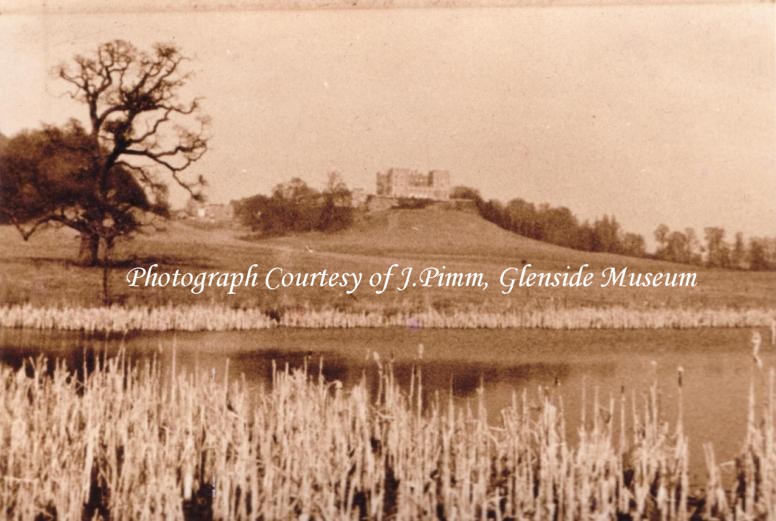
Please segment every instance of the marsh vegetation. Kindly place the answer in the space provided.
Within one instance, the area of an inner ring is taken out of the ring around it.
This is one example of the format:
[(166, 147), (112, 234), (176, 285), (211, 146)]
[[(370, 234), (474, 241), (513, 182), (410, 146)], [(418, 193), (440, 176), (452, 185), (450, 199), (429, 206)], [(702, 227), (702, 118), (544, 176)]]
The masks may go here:
[[(98, 360), (90, 371), (71, 371), (63, 364), (38, 360), (18, 369), (0, 368), (0, 508), (8, 519), (184, 519), (421, 519), (584, 519), (603, 518), (638, 519), (769, 518), (775, 510), (774, 373), (754, 369), (748, 407), (748, 420), (738, 459), (723, 466), (734, 466), (734, 481), (726, 483), (712, 446), (704, 446), (706, 481), (697, 485), (689, 480), (689, 441), (684, 430), (683, 375), (680, 370), (674, 385), (679, 415), (669, 424), (662, 410), (661, 388), (654, 384), (641, 395), (602, 397), (592, 392), (578, 410), (566, 410), (562, 393), (552, 387), (514, 393), (495, 421), (486, 409), (487, 391), (479, 389), (473, 398), (462, 403), (425, 390), (422, 369), (413, 370), (408, 383), (398, 384), (390, 361), (374, 354), (369, 371), (376, 373), (375, 386), (363, 379), (351, 386), (324, 378), (318, 366), (274, 370), (270, 383), (257, 392), (249, 390), (244, 378), (230, 373), (176, 373), (174, 363), (167, 376), (153, 360), (133, 365), (123, 354)], [(569, 416), (582, 415), (575, 440), (564, 428)], [(759, 405), (754, 392), (765, 384), (766, 392)]]

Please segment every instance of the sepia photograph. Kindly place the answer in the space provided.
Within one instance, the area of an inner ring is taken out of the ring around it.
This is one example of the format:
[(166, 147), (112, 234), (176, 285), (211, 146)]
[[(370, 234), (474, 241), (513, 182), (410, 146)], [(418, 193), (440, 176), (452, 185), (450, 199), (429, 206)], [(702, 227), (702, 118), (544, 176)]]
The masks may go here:
[(611, 0), (0, 0), (0, 520), (209, 520), (672, 521), (776, 519), (776, 5), (773, 1)]

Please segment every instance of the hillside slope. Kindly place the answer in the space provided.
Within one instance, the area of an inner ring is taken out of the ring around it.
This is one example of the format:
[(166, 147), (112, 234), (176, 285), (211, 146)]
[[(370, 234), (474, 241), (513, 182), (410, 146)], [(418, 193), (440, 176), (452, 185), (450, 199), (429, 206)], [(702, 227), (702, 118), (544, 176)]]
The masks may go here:
[[(332, 234), (308, 233), (268, 239), (247, 240), (245, 229), (215, 228), (180, 222), (167, 223), (164, 230), (121, 243), (114, 257), (118, 262), (111, 274), (112, 292), (118, 302), (148, 304), (224, 302), (234, 305), (274, 308), (306, 303), (318, 307), (360, 308), (423, 306), (447, 307), (486, 306), (493, 308), (608, 305), (688, 307), (755, 306), (776, 307), (775, 274), (714, 270), (620, 256), (577, 251), (529, 239), (506, 231), (472, 213), (440, 210), (397, 210), (369, 215), (346, 230)], [(278, 266), (285, 272), (312, 273), (321, 270), (370, 274), (384, 271), (392, 263), (415, 268), (415, 273), (428, 266), (455, 272), (480, 272), (491, 285), (488, 291), (472, 288), (433, 288), (401, 293), (392, 290), (378, 297), (365, 288), (353, 295), (317, 288), (289, 288), (282, 291), (243, 290), (232, 296), (217, 287), (197, 296), (184, 288), (128, 288), (126, 278), (128, 268), (159, 263), (159, 271), (243, 271), (252, 264), (257, 264), (260, 272)], [(48, 305), (100, 303), (102, 273), (99, 268), (85, 268), (74, 263), (79, 241), (70, 230), (48, 230), (25, 242), (12, 227), (0, 225), (0, 291), (0, 303), (27, 302)], [(573, 271), (586, 262), (596, 272), (607, 266), (626, 267), (636, 271), (699, 271), (697, 288), (602, 288), (594, 286), (586, 289), (520, 288), (505, 298), (498, 289), (499, 276), (507, 266), (520, 266), (524, 260), (538, 270), (563, 271), (568, 264)]]
[(275, 239), (270, 242), (297, 247), (303, 246), (314, 250), (387, 257), (404, 256), (421, 257), (430, 256), (442, 259), (474, 260), (478, 259), (519, 264), (524, 261), (540, 268), (551, 268), (588, 263), (593, 267), (610, 266), (630, 266), (636, 269), (687, 270), (686, 266), (645, 259), (580, 251), (527, 238), (503, 229), (472, 212), (448, 210), (421, 209), (417, 210), (392, 210), (370, 214), (360, 219), (349, 229), (331, 234), (311, 233)]

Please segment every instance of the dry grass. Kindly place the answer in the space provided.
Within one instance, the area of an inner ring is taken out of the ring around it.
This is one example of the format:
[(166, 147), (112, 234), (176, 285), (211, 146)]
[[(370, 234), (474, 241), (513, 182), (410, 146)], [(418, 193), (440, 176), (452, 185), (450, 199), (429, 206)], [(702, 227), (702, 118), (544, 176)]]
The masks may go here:
[(645, 399), (599, 401), (596, 395), (584, 409), (577, 442), (566, 438), (564, 402), (550, 390), (540, 389), (536, 398), (516, 393), (496, 424), (487, 422), (484, 392), (465, 406), (423, 392), (421, 374), (414, 374), (409, 389), (399, 389), (389, 365), (377, 359), (378, 387), (369, 389), (365, 381), (349, 389), (307, 371), (276, 371), (270, 387), (251, 394), (241, 378), (229, 383), (201, 375), (165, 374), (153, 362), (131, 367), (121, 356), (103, 361), (87, 375), (71, 372), (61, 365), (50, 368), (42, 359), (22, 370), (0, 369), (0, 511), (6, 519), (331, 519), (686, 519), (690, 517), (772, 518), (776, 513), (776, 461), (773, 382), (761, 424), (755, 421), (754, 397), (749, 402), (751, 422), (738, 465), (737, 484), (726, 492), (710, 447), (707, 452), (710, 477), (704, 498), (691, 494), (688, 482), (688, 451), (681, 420), (672, 428), (660, 418), (658, 389), (653, 386)]
[(148, 307), (37, 307), (30, 305), (0, 305), (0, 328), (15, 328), (117, 333), (132, 331), (221, 331), (250, 330), (285, 327), (328, 329), (405, 327), (451, 329), (494, 329), (521, 328), (566, 330), (589, 329), (671, 329), (759, 327), (771, 326), (772, 336), (776, 338), (775, 309), (635, 309), (620, 307), (549, 308), (532, 310), (488, 311), (474, 308), (455, 310), (428, 309), (419, 311), (407, 310), (360, 312), (297, 307), (286, 310), (265, 310), (211, 305)]
[[(127, 306), (200, 305), (204, 303), (265, 309), (309, 305), (317, 310), (327, 306), (359, 312), (379, 305), (381, 309), (401, 309), (409, 303), (416, 308), (478, 307), (496, 311), (561, 306), (572, 309), (594, 305), (633, 307), (669, 307), (675, 309), (776, 308), (776, 293), (772, 291), (774, 273), (700, 269), (696, 288), (601, 288), (596, 285), (586, 288), (517, 288), (508, 296), (500, 294), (499, 276), (506, 266), (519, 266), (523, 259), (542, 271), (562, 271), (588, 262), (595, 273), (608, 266), (629, 267), (631, 271), (688, 272), (689, 266), (612, 255), (578, 252), (512, 235), (492, 224), (457, 212), (428, 211), (397, 212), (374, 218), (378, 221), (337, 234), (307, 234), (257, 241), (238, 240), (242, 231), (197, 229), (177, 222), (169, 223), (167, 231), (140, 236), (134, 241), (120, 244), (114, 257), (120, 261), (110, 276), (113, 302)], [(365, 281), (354, 295), (347, 295), (339, 288), (292, 288), (271, 292), (262, 287), (242, 289), (229, 296), (226, 288), (210, 288), (198, 296), (186, 288), (129, 288), (125, 279), (128, 269), (158, 263), (164, 272), (243, 272), (255, 262), (262, 274), (276, 265), (288, 271), (312, 273), (326, 268), (329, 272), (384, 272), (394, 262), (415, 268), (415, 273), (427, 266), (446, 266), (447, 271), (481, 272), (490, 285), (486, 292), (476, 288), (420, 288), (400, 293), (392, 289), (378, 297)], [(33, 304), (40, 307), (89, 306), (101, 303), (102, 269), (80, 267), (73, 262), (79, 244), (76, 237), (64, 230), (48, 230), (24, 243), (12, 227), (0, 227), (0, 304)]]

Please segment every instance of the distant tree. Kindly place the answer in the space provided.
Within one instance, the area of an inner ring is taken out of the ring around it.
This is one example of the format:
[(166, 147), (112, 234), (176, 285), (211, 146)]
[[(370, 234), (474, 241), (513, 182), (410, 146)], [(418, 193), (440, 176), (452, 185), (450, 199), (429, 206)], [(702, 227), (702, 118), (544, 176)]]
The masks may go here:
[(324, 195), (333, 199), (334, 203), (338, 206), (350, 206), (352, 201), (352, 192), (347, 186), (340, 173), (336, 171), (332, 171), (327, 176), (327, 180), (326, 185), (323, 191)]
[(281, 218), (280, 226), (273, 226), (284, 231), (307, 231), (315, 229), (320, 219), (321, 206), (319, 192), (306, 184), (301, 178), (295, 177), (289, 181), (277, 184), (272, 191), (272, 198), (276, 206), (276, 218)]
[(685, 229), (685, 235), (687, 239), (687, 251), (688, 263), (696, 265), (701, 265), (703, 262), (703, 255), (704, 249), (701, 244), (694, 229), (689, 227)]
[(757, 238), (751, 238), (749, 242), (748, 257), (749, 269), (756, 271), (762, 271), (776, 268), (776, 263), (773, 264), (769, 261), (766, 240)]
[(768, 238), (760, 238), (763, 242), (766, 254), (766, 258), (769, 265), (769, 269), (773, 270), (776, 269), (776, 236)]
[[(167, 192), (160, 172), (196, 196), (204, 180), (185, 181), (181, 174), (207, 151), (205, 132), (208, 120), (200, 115), (198, 100), (180, 101), (181, 91), (190, 76), (182, 70), (186, 59), (175, 46), (158, 44), (149, 52), (140, 51), (127, 42), (118, 40), (100, 45), (92, 55), (77, 55), (70, 64), (57, 67), (57, 76), (70, 86), (69, 96), (85, 105), (89, 123), (86, 131), (72, 125), (58, 133), (51, 128), (43, 129), (49, 140), (38, 143), (40, 150), (52, 151), (59, 146), (64, 150), (55, 153), (68, 156), (78, 166), (67, 172), (58, 172), (55, 177), (80, 186), (81, 193), (88, 191), (89, 197), (69, 201), (66, 209), (44, 200), (31, 213), (13, 205), (4, 207), (5, 216), (14, 223), (25, 240), (41, 228), (52, 223), (72, 227), (81, 235), (81, 259), (92, 266), (98, 261), (100, 242), (104, 245), (106, 259), (115, 239), (136, 231), (139, 221), (123, 210), (128, 204), (115, 194), (116, 187), (128, 176), (132, 177), (135, 186), (160, 198)], [(28, 176), (27, 196), (44, 195), (48, 188), (42, 185), (48, 174), (41, 177)], [(50, 162), (39, 161), (39, 167), (51, 167)], [(11, 159), (24, 161), (24, 156)], [(41, 157), (31, 152), (30, 157)]]
[(339, 173), (336, 171), (329, 173), (326, 186), (322, 194), (323, 198), (323, 206), (321, 210), (317, 229), (321, 231), (334, 231), (344, 229), (351, 225), (353, 221), (352, 194)]
[(644, 237), (639, 234), (628, 232), (630, 233), (625, 233), (621, 242), (622, 246), (622, 254), (635, 257), (644, 257), (646, 254), (646, 245)]
[(456, 186), (451, 189), (450, 196), (453, 199), (467, 199), (481, 202), (482, 198), (479, 191), (473, 188), (465, 186)]
[(526, 237), (538, 239), (540, 226), (538, 220), (538, 215), (534, 205), (518, 198), (509, 201), (505, 207), (506, 217), (505, 221), (508, 221), (508, 229)]
[(620, 225), (613, 216), (604, 215), (602, 218), (596, 220), (593, 224), (593, 251), (601, 252), (618, 253), (622, 252), (622, 245), (620, 241)]
[(487, 201), (477, 200), (478, 210), (481, 216), (485, 219), (496, 224), (501, 227), (506, 229), (510, 228), (506, 214), (504, 210), (504, 205), (499, 201), (495, 199), (491, 199)]
[(732, 267), (736, 269), (742, 269), (746, 267), (746, 249), (744, 241), (743, 233), (737, 232), (735, 236), (735, 240), (730, 259)]
[(689, 264), (692, 258), (691, 239), (687, 234), (677, 230), (670, 233), (667, 238), (667, 244), (666, 259), (673, 262)]
[(595, 233), (592, 225), (586, 220), (579, 226), (574, 248), (585, 251), (594, 251), (595, 241)]
[(551, 243), (569, 247), (575, 244), (578, 227), (577, 219), (569, 209), (565, 207), (547, 207), (542, 216), (544, 240)]
[(654, 237), (657, 243), (658, 258), (661, 250), (665, 250), (667, 246), (667, 237), (670, 232), (670, 228), (664, 224), (660, 224), (656, 229), (654, 233)]
[(730, 259), (730, 248), (724, 240), (725, 230), (718, 227), (708, 227), (704, 229), (706, 241), (707, 257), (707, 265), (711, 267), (725, 268), (729, 268), (731, 264)]
[(662, 224), (655, 230), (655, 238), (658, 243), (655, 258), (671, 262), (684, 263), (690, 263), (693, 258), (693, 245), (694, 231), (688, 228), (685, 233), (677, 230), (671, 231), (666, 225)]
[(260, 232), (266, 235), (279, 235), (287, 232), (287, 217), (283, 203), (275, 198), (260, 194), (238, 200), (235, 205), (235, 217), (239, 222), (255, 231)]
[(695, 232), (693, 228), (686, 228), (684, 232), (676, 230), (672, 231), (664, 224), (660, 224), (653, 234), (657, 243), (655, 258), (672, 262), (702, 265), (702, 248)]
[(299, 177), (295, 177), (286, 182), (279, 183), (272, 188), (272, 197), (286, 201), (294, 205), (301, 205), (305, 202), (318, 197), (319, 193)]

